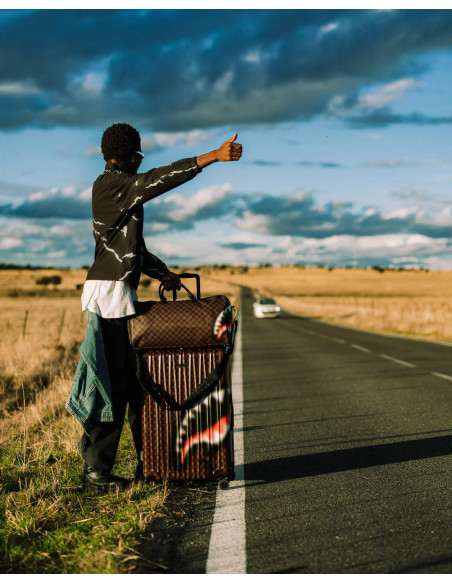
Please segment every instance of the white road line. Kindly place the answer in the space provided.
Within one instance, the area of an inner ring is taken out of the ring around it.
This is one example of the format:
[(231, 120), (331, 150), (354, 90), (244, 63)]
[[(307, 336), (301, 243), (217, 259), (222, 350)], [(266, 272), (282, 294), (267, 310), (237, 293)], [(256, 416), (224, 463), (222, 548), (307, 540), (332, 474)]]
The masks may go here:
[(452, 376), (448, 376), (448, 375), (437, 372), (431, 372), (431, 374), (437, 377), (451, 381), (452, 381)]
[(342, 339), (335, 337), (331, 337), (331, 341), (332, 340), (337, 343), (342, 344), (346, 344), (346, 341)]
[(242, 359), (242, 332), (241, 319), (239, 314), (239, 326), (235, 344), (231, 378), (234, 409), (234, 427), (235, 479), (228, 490), (217, 490), (216, 505), (212, 526), (211, 536), (206, 567), (206, 574), (246, 574), (245, 496), (243, 425), (243, 382)]
[(360, 351), (368, 353), (371, 353), (371, 350), (365, 347), (359, 345), (353, 344), (350, 346)]
[(381, 354), (381, 357), (385, 359), (389, 360), (393, 362), (404, 366), (407, 367), (415, 368), (417, 366), (415, 365), (405, 361), (400, 360), (390, 356), (383, 354)]

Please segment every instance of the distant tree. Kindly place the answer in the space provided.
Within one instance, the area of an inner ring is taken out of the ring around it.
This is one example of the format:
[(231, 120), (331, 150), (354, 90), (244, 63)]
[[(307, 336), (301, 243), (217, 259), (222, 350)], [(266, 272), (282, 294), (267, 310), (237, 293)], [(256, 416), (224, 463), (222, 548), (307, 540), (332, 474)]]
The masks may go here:
[(45, 276), (36, 280), (36, 284), (46, 286), (50, 284), (50, 278), (46, 276)]
[(55, 287), (60, 284), (61, 284), (62, 280), (61, 276), (57, 275), (52, 275), (54, 276), (44, 276), (39, 279), (36, 280), (36, 284), (46, 286), (52, 285)]

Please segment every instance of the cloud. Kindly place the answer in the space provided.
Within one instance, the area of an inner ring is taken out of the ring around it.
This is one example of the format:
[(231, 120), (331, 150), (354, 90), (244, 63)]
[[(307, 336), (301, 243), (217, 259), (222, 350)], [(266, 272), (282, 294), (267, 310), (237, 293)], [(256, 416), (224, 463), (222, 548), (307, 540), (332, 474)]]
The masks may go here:
[(375, 236), (385, 234), (412, 233), (435, 238), (449, 237), (452, 227), (452, 206), (443, 207), (439, 213), (429, 215), (424, 208), (417, 206), (408, 208), (404, 207), (385, 213), (373, 207), (368, 207), (355, 211), (351, 203), (345, 202), (332, 202), (322, 205), (317, 204), (310, 192), (298, 192), (282, 197), (264, 195), (259, 198), (248, 199), (246, 208), (237, 211), (236, 225), (242, 230), (269, 235), (286, 235), (321, 239), (339, 235), (362, 236)]
[(407, 166), (424, 164), (427, 165), (438, 166), (442, 168), (452, 168), (452, 162), (444, 159), (423, 159), (417, 158), (404, 157), (400, 158), (396, 158), (388, 160), (378, 161), (369, 161), (364, 165), (371, 168), (393, 168), (403, 166)]
[(158, 231), (175, 230), (180, 231), (193, 229), (196, 223), (211, 219), (225, 220), (228, 215), (234, 212), (236, 203), (235, 191), (231, 184), (227, 183), (223, 185), (215, 185), (202, 189), (190, 197), (186, 197), (179, 193), (173, 192), (154, 200), (151, 206), (144, 206), (146, 227), (151, 231)]
[(337, 29), (339, 25), (337, 24), (339, 23), (331, 23), (320, 27), (319, 34), (322, 35), (327, 34)]
[(9, 183), (7, 182), (0, 181), (0, 196), (5, 200), (11, 200), (17, 202), (17, 201), (27, 197), (30, 193), (30, 187), (26, 185)]
[(344, 165), (339, 163), (333, 162), (310, 161), (297, 161), (295, 164), (303, 166), (318, 166), (322, 168), (333, 168), (335, 169), (344, 167)]
[[(210, 138), (210, 134), (203, 130), (192, 130), (185, 132), (163, 133), (154, 133), (153, 135), (141, 134), (141, 141), (142, 151), (145, 153), (151, 153), (161, 151), (167, 148), (170, 148), (176, 145), (181, 145), (189, 147), (193, 147)], [(92, 145), (84, 149), (83, 155), (87, 157), (95, 157), (102, 156), (100, 145)]]
[[(311, 166), (323, 168), (343, 168), (342, 164), (334, 162), (310, 161), (302, 160), (304, 161), (298, 161), (293, 164), (304, 166)], [(250, 163), (258, 166), (282, 166), (283, 162), (279, 161), (259, 160), (255, 160)]]
[(258, 166), (281, 166), (282, 164), (282, 162), (276, 161), (256, 160), (255, 160), (251, 163)]
[[(235, 191), (231, 184), (227, 183), (222, 185), (213, 185), (200, 190), (189, 198), (175, 191), (153, 200), (151, 204), (144, 206), (146, 225), (152, 231), (161, 231), (172, 230), (181, 231), (194, 228), (197, 223), (211, 219), (223, 219), (234, 212), (238, 202), (235, 196)], [(34, 192), (23, 199), (18, 203), (7, 203), (0, 206), (0, 216), (9, 217), (56, 220), (63, 219), (82, 219), (91, 221), (92, 213), (91, 206), (92, 188), (81, 190), (74, 187), (55, 188)], [(2, 185), (0, 183), (0, 195)], [(19, 189), (20, 193), (25, 189)]]
[(0, 96), (13, 96), (17, 97), (21, 96), (34, 95), (40, 93), (37, 87), (27, 82), (11, 82), (9, 83), (0, 83)]
[(376, 91), (372, 93), (368, 93), (361, 96), (357, 96), (355, 100), (350, 100), (349, 96), (345, 95), (336, 95), (330, 102), (328, 108), (331, 115), (335, 117), (348, 117), (354, 114), (387, 108), (388, 105), (403, 98), (409, 89), (420, 87), (422, 85), (411, 78), (400, 79), (391, 83), (384, 85)]
[(23, 240), (21, 238), (15, 237), (2, 237), (0, 240), (0, 250), (10, 250), (10, 249), (19, 247), (23, 244)]
[(188, 248), (196, 251), (198, 263), (229, 263), (234, 265), (270, 263), (276, 265), (314, 265), (368, 267), (376, 265), (383, 266), (436, 266), (447, 267), (447, 263), (452, 255), (452, 238), (435, 239), (415, 234), (393, 234), (374, 236), (353, 236), (345, 235), (328, 237), (323, 239), (307, 238), (295, 236), (267, 236), (263, 244), (259, 235), (253, 244), (252, 238), (248, 236), (244, 246), (228, 245), (235, 242), (219, 242), (217, 246), (205, 245), (195, 238), (188, 241)]
[(82, 153), (84, 157), (97, 157), (102, 156), (101, 146), (99, 145), (92, 145), (85, 148)]
[(146, 135), (142, 137), (142, 148), (143, 152), (153, 152), (172, 147), (179, 144), (189, 147), (196, 146), (210, 137), (208, 132), (201, 130), (191, 130), (193, 131), (168, 133), (156, 133), (151, 136)]
[(403, 158), (399, 159), (394, 159), (383, 161), (373, 161), (366, 163), (366, 167), (377, 168), (391, 168), (410, 165), (419, 164), (419, 160), (411, 158)]
[(9, 263), (40, 265), (53, 265), (78, 267), (91, 261), (93, 256), (94, 248), (94, 240), (92, 234), (91, 222), (84, 220), (74, 220), (60, 219), (57, 225), (52, 219), (44, 218), (33, 218), (0, 217), (0, 262)]
[[(411, 190), (393, 192), (394, 198), (399, 200), (399, 205), (391, 211), (383, 211), (375, 207), (358, 208), (349, 201), (333, 201), (320, 204), (311, 192), (301, 191), (282, 196), (237, 193), (229, 183), (201, 189), (189, 198), (173, 191), (145, 206), (145, 237), (156, 239), (156, 244), (148, 247), (174, 263), (267, 263), (291, 264), (302, 263), (337, 265), (383, 265), (433, 262), (452, 255), (452, 205), (442, 205), (432, 213), (428, 193)], [(65, 189), (52, 189), (33, 192), (16, 205), (8, 204), (0, 207), (0, 261), (43, 264), (52, 262), (58, 265), (84, 265), (92, 260), (94, 248), (91, 220), (90, 188), (82, 191), (73, 187)], [(209, 221), (208, 232), (203, 226)]]
[(18, 204), (9, 203), (5, 205), (0, 206), (0, 215), (7, 216), (23, 217), (44, 219), (47, 218), (60, 219), (64, 218), (77, 219), (91, 219), (91, 189), (80, 191), (74, 187), (69, 187), (61, 189), (55, 187), (49, 190), (36, 192), (31, 194), (24, 200)]
[[(420, 89), (418, 78), (426, 69), (422, 54), (451, 48), (452, 13), (448, 10), (401, 10), (383, 11), (361, 10), (93, 10), (40, 10), (15, 13), (2, 19), (0, 74), (0, 129), (59, 126), (103, 127), (125, 111), (130, 122), (146, 130), (165, 134), (239, 123), (256, 124), (309, 119), (326, 113), (357, 127), (379, 127), (396, 123), (450, 123), (450, 118), (417, 113), (403, 115), (392, 113), (391, 106), (410, 91)], [(369, 91), (377, 82), (381, 88)], [(157, 140), (150, 148), (163, 145)]]
[(452, 240), (448, 238), (433, 239), (426, 236), (415, 234), (386, 234), (377, 236), (352, 236), (348, 235), (334, 236), (320, 240), (312, 239), (287, 238), (281, 243), (277, 253), (281, 259), (286, 258), (286, 263), (295, 263), (334, 265), (349, 265), (359, 267), (363, 267), (375, 265), (387, 266), (396, 265), (425, 265), (425, 260), (433, 256), (438, 257), (452, 253)]
[(388, 108), (374, 111), (358, 116), (347, 117), (346, 120), (347, 125), (355, 129), (370, 128), (368, 127), (381, 128), (396, 124), (403, 125), (417, 125), (421, 126), (428, 125), (447, 125), (452, 123), (452, 116), (432, 116), (416, 113), (404, 115), (391, 112)]
[(256, 243), (251, 243), (236, 241), (238, 242), (231, 242), (219, 243), (218, 245), (223, 248), (235, 250), (244, 250), (256, 248), (266, 248), (267, 246), (266, 244)]

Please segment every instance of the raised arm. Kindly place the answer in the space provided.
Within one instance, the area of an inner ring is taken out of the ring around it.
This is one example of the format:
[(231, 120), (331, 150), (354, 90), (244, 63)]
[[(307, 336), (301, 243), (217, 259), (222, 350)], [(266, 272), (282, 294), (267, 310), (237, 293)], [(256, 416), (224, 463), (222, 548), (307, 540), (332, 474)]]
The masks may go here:
[(195, 158), (188, 158), (177, 161), (165, 166), (153, 169), (147, 172), (134, 175), (130, 175), (125, 183), (120, 172), (117, 176), (117, 188), (113, 184), (114, 193), (113, 197), (121, 212), (126, 213), (132, 212), (137, 206), (142, 205), (148, 201), (164, 193), (181, 185), (195, 177), (202, 170), (197, 166)]
[(235, 143), (237, 133), (217, 149), (205, 154), (196, 157), (183, 159), (168, 165), (142, 173), (130, 176), (125, 184), (121, 177), (121, 173), (118, 174), (118, 185), (113, 196), (116, 203), (123, 213), (130, 213), (137, 207), (158, 196), (185, 183), (193, 178), (207, 166), (215, 162), (230, 161), (238, 161), (242, 155), (242, 145)]

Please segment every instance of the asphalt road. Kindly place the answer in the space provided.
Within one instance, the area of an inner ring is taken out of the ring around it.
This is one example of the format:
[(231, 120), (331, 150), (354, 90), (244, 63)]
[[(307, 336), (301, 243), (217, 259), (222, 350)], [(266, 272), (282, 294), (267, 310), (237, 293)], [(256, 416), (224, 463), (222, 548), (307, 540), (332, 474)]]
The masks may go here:
[[(250, 290), (244, 290), (240, 317), (242, 321), (243, 403), (236, 435), (243, 431), (244, 463), (237, 470), (244, 479), (231, 488), (232, 503), (225, 500), (210, 487), (171, 487), (168, 509), (151, 528), (143, 552), (166, 573), (204, 573), (209, 562), (215, 528), (220, 534), (217, 565), (234, 573), (241, 564), (248, 573), (450, 573), (452, 569), (452, 346), (371, 334), (338, 327), (284, 313), (279, 319), (254, 319), (251, 306), (253, 298)], [(244, 536), (229, 530), (242, 522), (221, 519), (215, 527), (214, 515), (218, 503), (237, 516), (242, 513), (236, 495), (244, 494)], [(150, 565), (141, 567), (141, 572), (152, 572)]]
[(247, 573), (448, 573), (452, 571), (452, 346), (375, 335), (333, 326), (287, 314), (278, 319), (254, 319), (251, 310), (252, 296), (248, 290), (243, 297), (243, 359), (246, 551)]

